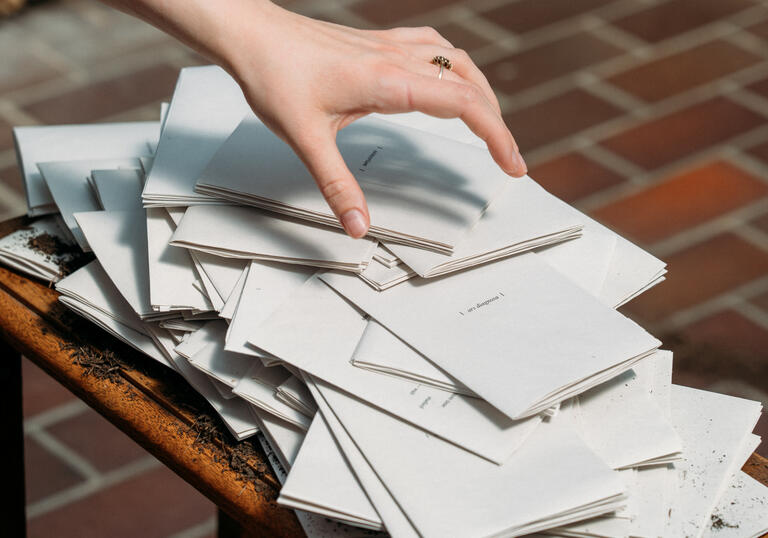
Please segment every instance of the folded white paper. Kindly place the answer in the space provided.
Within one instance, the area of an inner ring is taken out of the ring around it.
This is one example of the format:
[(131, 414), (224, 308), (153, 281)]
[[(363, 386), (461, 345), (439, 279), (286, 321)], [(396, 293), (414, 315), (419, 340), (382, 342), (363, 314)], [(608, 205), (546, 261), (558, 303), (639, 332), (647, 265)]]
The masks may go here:
[(138, 159), (121, 158), (123, 159), (97, 159), (74, 161), (46, 162), (38, 163), (38, 167), (59, 210), (64, 221), (83, 250), (91, 250), (72, 214), (78, 212), (93, 211), (102, 209), (89, 181), (93, 169), (121, 168), (138, 169), (140, 165)]
[(359, 272), (369, 264), (377, 243), (369, 239), (352, 239), (342, 232), (309, 223), (301, 223), (289, 218), (273, 215), (258, 209), (223, 205), (191, 206), (186, 212), (171, 240), (171, 244), (224, 257), (289, 263)]
[[(499, 194), (509, 179), (484, 149), (438, 137), (419, 130), (368, 117), (353, 123), (337, 134), (337, 146), (365, 193), (372, 220), (369, 232), (372, 236), (450, 253), (462, 235), (475, 224), (490, 201)], [(254, 116), (247, 116), (212, 159), (198, 180), (195, 191), (268, 209), (332, 226), (340, 227), (306, 167), (289, 146), (275, 135)]]
[(107, 210), (133, 210), (141, 208), (141, 192), (143, 184), (143, 172), (136, 169), (111, 169), (101, 170), (93, 169), (89, 178), (94, 192), (101, 208)]
[(170, 246), (169, 242), (175, 230), (175, 225), (166, 211), (160, 208), (147, 208), (146, 213), (146, 222), (150, 302), (155, 312), (166, 312), (182, 310), (207, 311), (213, 310), (213, 306), (207, 296), (194, 286), (199, 278), (192, 260), (186, 250)]
[(74, 255), (67, 252), (51, 252), (51, 246), (57, 246), (72, 250), (76, 248), (74, 240), (59, 216), (48, 216), (35, 220), (25, 227), (0, 238), (0, 262), (12, 268), (37, 278), (56, 283), (66, 272), (68, 264), (73, 263)]
[(427, 536), (518, 536), (556, 526), (561, 521), (614, 510), (622, 500), (623, 486), (619, 477), (598, 459), (571, 428), (541, 427), (505, 465), (497, 466), (420, 431), (319, 381), (317, 386), (328, 404), (420, 534)]
[(13, 130), (17, 153), (17, 160), (23, 176), (28, 205), (28, 214), (32, 216), (55, 212), (56, 208), (54, 200), (37, 167), (37, 163), (68, 160), (135, 158), (150, 154), (149, 147), (159, 136), (159, 122), (131, 122), (129, 123), (101, 123), (81, 125), (35, 126), (17, 127)]
[(154, 158), (152, 169), (148, 175), (143, 194), (145, 206), (186, 206), (192, 203), (204, 203), (208, 198), (194, 192), (193, 187), (198, 176), (215, 152), (237, 126), (250, 108), (235, 80), (222, 69), (216, 66), (188, 67), (181, 70), (168, 111)]
[(635, 323), (600, 302), (547, 265), (534, 254), (525, 254), (444, 278), (425, 281), (410, 280), (380, 295), (356, 278), (334, 273), (324, 273), (321, 278), (395, 334), (474, 392), (511, 418), (530, 416), (621, 372), (656, 348), (660, 343)]
[[(511, 420), (486, 402), (395, 378), (365, 371), (352, 365), (350, 359), (364, 334), (368, 322), (358, 311), (315, 277), (309, 280), (300, 288), (262, 324), (252, 329), (251, 343), (268, 352), (286, 363), (326, 381), (384, 410), (457, 445), (497, 463), (503, 462), (520, 447), (536, 428), (541, 420), (538, 416), (523, 420)], [(379, 339), (379, 345), (399, 354), (406, 345), (393, 336), (387, 340)]]
[(392, 243), (387, 245), (394, 254), (422, 277), (433, 277), (448, 273), (578, 236), (582, 226), (579, 213), (546, 191), (529, 177), (509, 180), (501, 193), (490, 205), (475, 226), (465, 233), (450, 256), (417, 248)]
[(365, 494), (335, 442), (322, 416), (318, 414), (313, 420), (278, 498), (278, 504), (296, 509), (306, 509), (341, 521), (375, 530), (381, 530), (382, 526), (381, 520)]

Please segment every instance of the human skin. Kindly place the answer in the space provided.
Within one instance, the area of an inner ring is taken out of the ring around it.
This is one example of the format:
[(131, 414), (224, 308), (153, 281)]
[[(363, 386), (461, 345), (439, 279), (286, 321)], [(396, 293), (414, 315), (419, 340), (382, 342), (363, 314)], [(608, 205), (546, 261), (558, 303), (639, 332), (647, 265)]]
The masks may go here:
[[(352, 122), (372, 112), (388, 114), (416, 111), (443, 118), (461, 118), (473, 132), (485, 141), (494, 160), (510, 176), (521, 176), (528, 171), (513, 137), (501, 116), (498, 102), (485, 77), (463, 50), (456, 48), (432, 28), (397, 28), (385, 30), (361, 30), (316, 20), (290, 12), (266, 0), (103, 0), (108, 4), (140, 18), (177, 38), (228, 71), (240, 85), (251, 108), (271, 130), (292, 147), (311, 173), (328, 204), (350, 236), (358, 238), (367, 234), (370, 217), (363, 193), (341, 156), (336, 144), (336, 133)], [(451, 59), (454, 68), (438, 80), (438, 67), (429, 62), (437, 54)]]

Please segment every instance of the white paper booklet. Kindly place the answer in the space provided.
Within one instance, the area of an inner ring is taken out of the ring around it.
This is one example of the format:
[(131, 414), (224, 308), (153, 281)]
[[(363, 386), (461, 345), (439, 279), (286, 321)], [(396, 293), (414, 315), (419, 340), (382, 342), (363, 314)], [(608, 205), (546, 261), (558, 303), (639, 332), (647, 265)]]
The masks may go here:
[(375, 252), (374, 251), (373, 259), (374, 259), (386, 267), (390, 268), (398, 265), (403, 262), (396, 256), (388, 250), (380, 242)]
[(64, 221), (83, 250), (88, 252), (90, 248), (72, 214), (78, 212), (93, 211), (102, 209), (92, 188), (89, 179), (93, 169), (114, 169), (121, 168), (138, 169), (140, 164), (137, 158), (123, 158), (121, 159), (97, 159), (74, 161), (66, 161), (38, 163), (38, 167), (59, 210)]
[(619, 477), (595, 456), (572, 429), (567, 427), (541, 427), (504, 465), (498, 466), (461, 450), (370, 406), (319, 381), (317, 386), (332, 410), (420, 534), (424, 536), (518, 536), (558, 526), (564, 523), (615, 510), (623, 501), (623, 486)]
[[(745, 459), (743, 445), (750, 442), (750, 435), (760, 415), (761, 406), (759, 402), (673, 385), (671, 406), (672, 422), (682, 439), (684, 460), (675, 465), (679, 473), (677, 490), (674, 495), (674, 502), (670, 509), (670, 517), (666, 535), (700, 537), (709, 525), (708, 519), (715, 508), (730, 479), (738, 470)], [(747, 453), (752, 451), (751, 445)]]
[(144, 176), (142, 171), (137, 169), (109, 169), (101, 170), (93, 169), (88, 179), (101, 208), (105, 210), (132, 210), (141, 208), (141, 192)]
[(120, 292), (138, 315), (144, 320), (168, 318), (168, 313), (157, 313), (151, 306), (149, 293), (146, 218), (144, 209), (136, 211), (96, 211), (75, 214), (75, 219), (105, 271)]
[(613, 307), (617, 307), (663, 280), (666, 264), (650, 254), (584, 214), (572, 208), (573, 212), (579, 214), (584, 225), (581, 236), (578, 240), (566, 242), (536, 251), (547, 263), (607, 305)]
[(247, 372), (253, 362), (251, 358), (236, 354), (224, 351), (223, 346), (223, 337), (217, 341), (206, 345), (199, 351), (190, 356), (188, 360), (190, 364), (231, 389), (235, 387), (240, 380)]
[(278, 385), (275, 393), (277, 398), (302, 413), (308, 416), (315, 416), (317, 409), (316, 404), (307, 387), (304, 382), (294, 375), (293, 375)]
[(745, 473), (740, 471), (734, 475), (711, 516), (707, 527), (701, 535), (705, 538), (758, 538), (768, 532), (768, 488)]
[(502, 192), (490, 205), (475, 226), (462, 237), (451, 255), (442, 254), (408, 246), (391, 243), (386, 245), (397, 257), (423, 277), (434, 277), (536, 248), (579, 236), (582, 225), (579, 213), (546, 191), (529, 177), (525, 177), (508, 181)]
[(317, 402), (320, 411), (339, 448), (369, 500), (378, 514), (390, 536), (406, 538), (419, 536), (415, 529), (374, 471), (363, 455), (320, 394), (310, 376), (304, 376), (308, 388)]
[(149, 335), (148, 325), (141, 321), (112, 283), (96, 259), (60, 281), (55, 288), (61, 294), (58, 300), (77, 313), (142, 353), (169, 367), (174, 368), (163, 352)]
[(511, 418), (531, 416), (620, 373), (658, 347), (659, 342), (638, 325), (600, 302), (547, 265), (534, 254), (523, 254), (469, 271), (430, 281), (410, 280), (380, 295), (357, 278), (335, 273), (325, 273), (319, 277), (438, 366)]
[[(369, 235), (449, 253), (463, 234), (476, 223), (488, 204), (510, 180), (494, 161), (486, 150), (366, 116), (337, 133), (337, 146), (365, 194), (372, 220)], [(261, 207), (323, 224), (340, 227), (306, 167), (289, 146), (275, 135), (254, 116), (247, 116), (219, 150), (199, 178), (196, 188), (198, 192)]]
[(476, 397), (473, 392), (422, 356), (412, 348), (400, 340), (374, 319), (370, 319), (368, 323), (363, 336), (357, 346), (351, 360), (353, 365), (370, 371), (402, 378), (450, 392)]
[(250, 266), (237, 307), (232, 318), (226, 337), (225, 350), (264, 358), (264, 352), (260, 352), (248, 344), (251, 330), (265, 320), (299, 288), (314, 273), (314, 269), (305, 266), (253, 261)]
[[(299, 510), (294, 512), (308, 538), (333, 538), (337, 537), (342, 529), (339, 523), (325, 517)], [(281, 463), (276, 450), (272, 448), (272, 446), (264, 434), (258, 433), (257, 438), (263, 449), (271, 467), (281, 484), (287, 479), (287, 472), (285, 468)], [(346, 526), (342, 530), (346, 538), (369, 538), (376, 535), (373, 531)]]
[(190, 384), (199, 393), (210, 403), (234, 437), (239, 441), (256, 434), (259, 430), (258, 422), (251, 412), (249, 404), (238, 398), (229, 399), (223, 398), (205, 375), (191, 366), (185, 358), (177, 355), (172, 361), (180, 373)]
[[(675, 430), (665, 417), (663, 411), (648, 395), (641, 381), (632, 369), (578, 396), (577, 403), (574, 409), (580, 433), (592, 450), (614, 469), (619, 469), (668, 463), (679, 460), (682, 444)], [(654, 360), (651, 356), (643, 361)]]
[(117, 289), (106, 273), (98, 260), (94, 260), (71, 274), (56, 284), (56, 290), (64, 296), (99, 310), (102, 314), (128, 326), (138, 332), (147, 335), (146, 323), (141, 320)]
[(266, 437), (270, 444), (274, 449), (281, 464), (287, 472), (289, 472), (302, 444), (306, 434), (306, 429), (302, 429), (283, 420), (257, 407), (251, 406), (251, 412), (256, 419), (262, 432)]
[(309, 223), (302, 223), (293, 219), (273, 214), (254, 208), (223, 205), (191, 206), (186, 212), (171, 240), (172, 245), (225, 257), (289, 263), (360, 272), (369, 264), (377, 243), (370, 239), (352, 239), (342, 232)]
[(336, 443), (322, 416), (318, 413), (313, 420), (278, 498), (278, 504), (295, 509), (306, 510), (350, 524), (374, 530), (382, 530), (381, 520), (365, 494)]
[(56, 208), (53, 197), (38, 170), (37, 163), (68, 160), (131, 158), (137, 158), (151, 153), (150, 148), (159, 135), (159, 122), (131, 122), (129, 123), (100, 123), (80, 125), (36, 126), (17, 127), (13, 129), (17, 153), (17, 160), (23, 176), (28, 205), (28, 215), (33, 216), (55, 212)]
[(206, 202), (208, 198), (194, 192), (193, 187), (198, 176), (215, 152), (237, 126), (250, 109), (239, 86), (224, 70), (216, 66), (182, 68), (177, 82), (154, 158), (154, 163), (147, 179), (143, 193), (144, 206), (183, 206)]
[(190, 251), (190, 254), (195, 261), (200, 270), (200, 276), (207, 278), (219, 298), (225, 303), (236, 286), (239, 279), (248, 264), (248, 261), (235, 259), (224, 258), (201, 252)]
[[(288, 364), (323, 380), (423, 429), (496, 463), (504, 462), (519, 448), (538, 426), (541, 420), (539, 416), (523, 420), (511, 420), (486, 402), (395, 378), (363, 370), (352, 365), (350, 360), (364, 333), (368, 322), (360, 312), (315, 277), (309, 280), (262, 324), (252, 327), (251, 342)], [(390, 341), (381, 340), (381, 345), (387, 345), (395, 352), (399, 352), (404, 344), (392, 336)]]
[(276, 396), (276, 388), (292, 374), (280, 366), (266, 367), (260, 362), (255, 360), (244, 359), (250, 361), (250, 367), (242, 376), (233, 388), (233, 393), (247, 401), (259, 409), (293, 425), (303, 431), (308, 429), (312, 418), (279, 400)]
[(169, 242), (174, 232), (175, 226), (167, 212), (161, 208), (147, 208), (146, 213), (146, 226), (147, 238), (150, 304), (155, 312), (170, 312), (182, 310), (201, 312), (213, 310), (213, 306), (206, 294), (195, 286), (198, 276), (188, 252), (182, 249), (171, 246)]
[(399, 264), (388, 267), (373, 259), (372, 261), (358, 276), (375, 290), (380, 291), (386, 290), (411, 278), (415, 277), (418, 274), (408, 266), (404, 264)]
[(37, 219), (25, 227), (0, 238), (0, 263), (37, 278), (51, 282), (56, 282), (64, 276), (68, 266), (74, 259), (73, 254), (56, 252), (65, 249), (76, 250), (75, 242), (58, 215)]

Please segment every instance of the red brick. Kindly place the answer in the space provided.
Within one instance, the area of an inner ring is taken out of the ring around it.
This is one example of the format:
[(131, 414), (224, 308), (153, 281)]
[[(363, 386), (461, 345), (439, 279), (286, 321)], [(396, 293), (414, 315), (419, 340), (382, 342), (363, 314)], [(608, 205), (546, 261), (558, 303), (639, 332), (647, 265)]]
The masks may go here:
[(74, 400), (75, 396), (61, 385), (26, 358), (22, 358), (23, 397), (23, 413), (25, 417), (32, 417), (42, 412)]
[(379, 0), (364, 0), (354, 4), (349, 8), (355, 13), (364, 18), (380, 26), (389, 26), (404, 19), (424, 14), (430, 11), (450, 5), (458, 0), (423, 0), (407, 2), (406, 1), (388, 2), (383, 2)]
[(164, 63), (112, 79), (68, 91), (62, 94), (29, 104), (25, 107), (26, 111), (43, 122), (48, 124), (83, 123), (99, 120), (103, 118), (166, 99), (171, 95), (179, 70)]
[(768, 164), (768, 140), (751, 148), (747, 150), (748, 153)]
[(766, 214), (753, 220), (751, 223), (754, 226), (762, 230), (763, 232), (768, 233), (768, 214)]
[(0, 119), (0, 151), (12, 148), (14, 146), (12, 132), (12, 126), (1, 118)]
[(667, 2), (662, 2), (647, 9), (636, 12), (612, 22), (616, 26), (647, 41), (657, 42), (703, 26), (754, 5), (750, 0), (672, 0)]
[(757, 113), (723, 97), (717, 97), (712, 99), (646, 122), (613, 136), (602, 142), (604, 146), (625, 158), (647, 169), (653, 169), (673, 162), (692, 153), (705, 149), (764, 124), (766, 120)]
[(73, 468), (52, 454), (33, 439), (27, 436), (25, 440), (25, 465), (26, 495), (27, 503), (32, 503), (76, 485), (84, 481), (83, 477)]
[(530, 107), (504, 115), (504, 119), (514, 135), (520, 147), (524, 151), (559, 140), (587, 128), (615, 118), (623, 113), (621, 109), (581, 89), (575, 89)]
[(534, 179), (549, 191), (558, 197), (568, 202), (575, 202), (581, 198), (617, 184), (625, 180), (622, 176), (604, 167), (579, 153), (569, 153), (532, 167), (528, 172)]
[(668, 269), (667, 281), (653, 288), (627, 304), (622, 310), (640, 321), (654, 321), (662, 319), (676, 312), (696, 305), (758, 278), (764, 277), (768, 272), (768, 253), (732, 234), (725, 233), (666, 257)]
[(768, 19), (746, 28), (751, 32), (767, 41), (768, 39)]
[(734, 376), (750, 381), (757, 381), (750, 379), (750, 375), (766, 374), (766, 382), (764, 386), (768, 386), (768, 331), (734, 310), (726, 310), (698, 321), (685, 328), (681, 333), (684, 340), (700, 349), (711, 348), (714, 352), (727, 356), (734, 357), (730, 364), (724, 365), (724, 369), (732, 369), (736, 366), (736, 372), (744, 375)]
[(610, 59), (622, 54), (623, 50), (588, 33), (580, 33), (515, 53), (488, 64), (483, 69), (494, 89), (510, 93), (515, 93), (553, 79)]
[(492, 40), (484, 36), (474, 32), (461, 25), (454, 23), (447, 23), (437, 27), (438, 32), (449, 41), (455, 47), (463, 49), (470, 52), (488, 45), (492, 43)]
[(30, 521), (28, 527), (28, 537), (49, 538), (54, 528), (56, 536), (69, 536), (81, 538), (99, 538), (103, 537), (118, 538), (128, 537), (157, 538), (164, 537), (205, 521), (215, 514), (214, 505), (169, 469), (160, 467), (117, 485), (45, 514)]
[(3, 50), (3, 64), (0, 68), (0, 94), (6, 93), (27, 88), (36, 84), (46, 82), (65, 73), (61, 70), (55, 68), (36, 57), (23, 51), (16, 50), (9, 55)]
[(652, 60), (613, 76), (607, 80), (627, 92), (647, 101), (653, 102), (661, 100), (715, 80), (760, 62), (762, 58), (735, 45), (721, 40), (717, 40), (680, 52)]
[(481, 13), (481, 16), (513, 32), (521, 34), (586, 12), (611, 2), (613, 0), (587, 0), (556, 2), (550, 2), (538, 0), (522, 0), (517, 2), (511, 2)]
[(637, 193), (602, 207), (592, 212), (594, 217), (620, 232), (642, 242), (651, 243), (700, 224), (755, 201), (768, 193), (768, 186), (762, 180), (727, 162), (717, 161), (674, 176)]
[[(693, 323), (683, 329), (675, 336), (675, 344), (670, 347), (675, 353), (675, 367), (673, 377), (674, 382), (705, 389), (722, 391), (727, 388), (726, 393), (739, 397), (751, 397), (739, 390), (739, 386), (753, 387), (763, 391), (768, 385), (768, 330), (733, 310), (726, 310), (714, 314)], [(728, 380), (740, 381), (741, 383), (721, 383)]]
[(24, 196), (24, 187), (22, 181), (21, 175), (17, 166), (13, 165), (0, 171), (0, 183), (9, 188), (21, 196)]
[(768, 77), (765, 78), (750, 85), (746, 88), (762, 96), (763, 98), (768, 99)]
[[(69, 419), (57, 423), (48, 428), (48, 432), (90, 462), (98, 471), (107, 472), (146, 456), (146, 452), (126, 435), (94, 411), (88, 411)], [(98, 439), (98, 443), (94, 443), (94, 439)]]
[(752, 303), (760, 308), (765, 312), (768, 313), (768, 292), (759, 295), (751, 299)]

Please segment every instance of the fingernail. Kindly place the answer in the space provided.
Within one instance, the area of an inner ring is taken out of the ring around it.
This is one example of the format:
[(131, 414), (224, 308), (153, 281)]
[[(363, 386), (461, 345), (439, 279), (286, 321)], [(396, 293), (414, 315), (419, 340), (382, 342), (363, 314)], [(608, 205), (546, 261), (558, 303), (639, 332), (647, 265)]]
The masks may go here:
[(515, 169), (513, 175), (516, 177), (521, 177), (527, 173), (527, 166), (521, 155), (518, 151), (515, 151), (513, 155), (513, 160), (515, 165)]
[(368, 226), (362, 213), (356, 209), (350, 209), (341, 216), (341, 223), (346, 232), (353, 238), (360, 238), (366, 235), (368, 230)]

